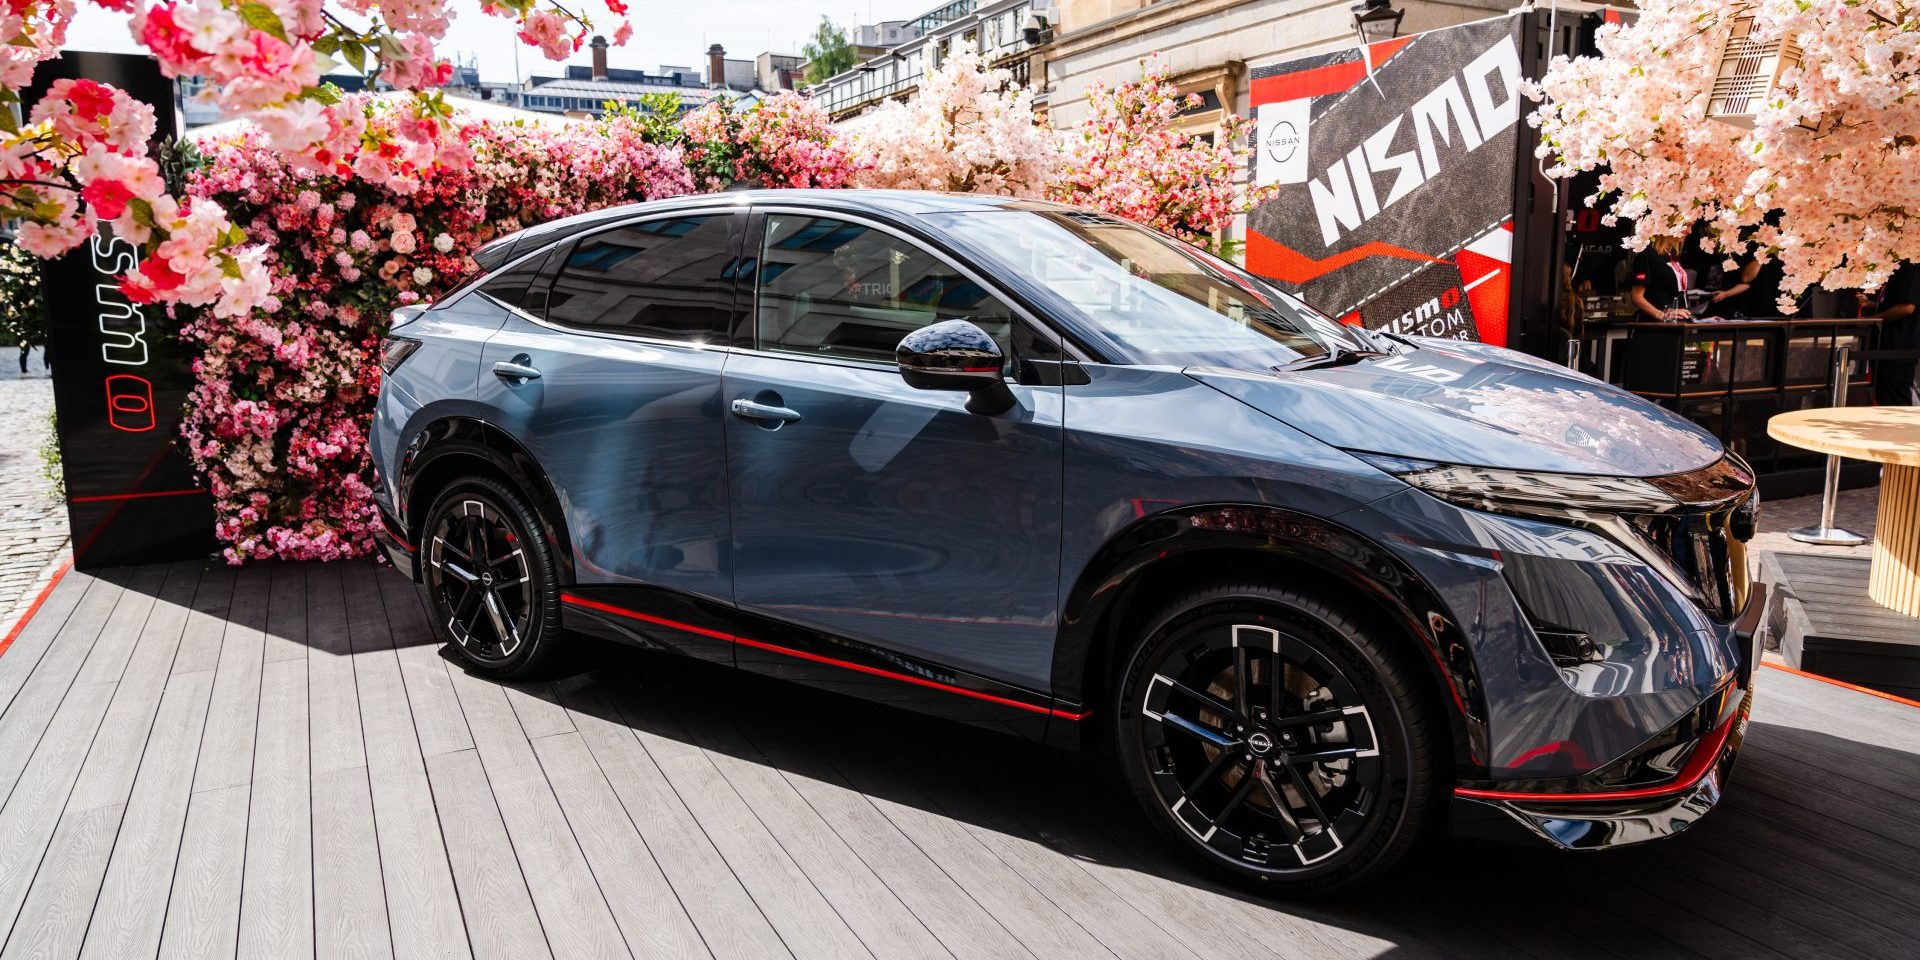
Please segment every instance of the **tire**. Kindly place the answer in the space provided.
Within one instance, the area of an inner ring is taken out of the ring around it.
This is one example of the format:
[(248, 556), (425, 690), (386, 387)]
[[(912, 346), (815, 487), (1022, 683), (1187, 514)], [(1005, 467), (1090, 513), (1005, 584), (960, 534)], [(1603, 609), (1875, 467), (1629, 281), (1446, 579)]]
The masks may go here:
[(1190, 858), (1228, 880), (1280, 895), (1326, 894), (1349, 889), (1381, 874), (1407, 853), (1427, 825), (1439, 819), (1441, 726), (1423, 693), (1424, 675), (1395, 655), (1385, 636), (1345, 609), (1307, 592), (1254, 583), (1231, 583), (1201, 588), (1177, 599), (1156, 616), (1134, 646), (1117, 688), (1112, 731), (1124, 778), (1151, 821)]
[[(438, 636), (475, 672), (502, 679), (531, 677), (552, 664), (561, 633), (560, 593), (556, 569), (548, 543), (534, 532), (540, 529), (539, 519), (518, 492), (492, 478), (474, 477), (455, 481), (437, 496), (425, 522), (421, 545), (424, 575)], [(486, 554), (489, 562), (474, 565), (471, 554), (477, 549)]]

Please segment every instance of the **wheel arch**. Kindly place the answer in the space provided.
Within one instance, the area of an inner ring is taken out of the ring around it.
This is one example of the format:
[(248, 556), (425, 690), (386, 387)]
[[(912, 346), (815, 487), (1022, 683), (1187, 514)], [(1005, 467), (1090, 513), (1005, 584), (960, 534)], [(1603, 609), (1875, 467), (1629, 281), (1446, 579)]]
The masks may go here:
[(434, 421), (416, 433), (403, 452), (397, 478), (397, 503), (402, 527), (413, 543), (421, 543), (425, 535), (424, 524), (433, 496), (458, 477), (488, 475), (517, 489), (534, 509), (550, 547), (562, 584), (575, 583), (573, 551), (560, 498), (538, 463), (527, 450), (501, 428), (473, 417), (450, 416)]
[[(1111, 538), (1083, 569), (1065, 599), (1052, 670), (1055, 695), (1068, 708), (1105, 710), (1134, 626), (1191, 588), (1226, 577), (1255, 576), (1338, 592), (1363, 616), (1399, 640), (1402, 652), (1424, 665), (1436, 702), (1447, 719), (1455, 765), (1469, 770), (1486, 756), (1486, 709), (1476, 667), (1462, 630), (1436, 592), (1410, 568), (1363, 535), (1324, 519), (1265, 505), (1213, 504), (1182, 507), (1141, 518)], [(1103, 725), (1087, 725), (1081, 737), (1098, 736)]]

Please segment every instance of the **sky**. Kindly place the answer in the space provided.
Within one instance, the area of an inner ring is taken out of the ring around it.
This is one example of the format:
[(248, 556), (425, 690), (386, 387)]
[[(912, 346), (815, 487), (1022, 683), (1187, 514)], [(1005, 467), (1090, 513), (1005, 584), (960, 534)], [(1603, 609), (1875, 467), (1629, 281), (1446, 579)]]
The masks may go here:
[[(730, 59), (749, 59), (766, 50), (797, 55), (823, 14), (842, 24), (909, 18), (941, 5), (938, 0), (638, 0), (631, 0), (629, 18), (635, 34), (626, 46), (610, 50), (610, 67), (655, 71), (660, 65), (677, 65), (704, 72), (708, 45), (723, 44)], [(519, 75), (559, 76), (560, 67), (514, 39), (512, 21), (480, 14), (478, 0), (452, 0), (453, 24), (437, 48), (442, 55), (464, 63), (476, 57), (484, 81), (514, 81), (517, 55)], [(83, 2), (68, 35), (68, 49), (139, 52), (127, 30), (127, 16)], [(582, 4), (567, 3), (568, 9), (584, 10), (599, 32), (611, 35), (615, 21), (597, 0), (583, 0)], [(590, 52), (584, 48), (569, 63), (590, 64)]]

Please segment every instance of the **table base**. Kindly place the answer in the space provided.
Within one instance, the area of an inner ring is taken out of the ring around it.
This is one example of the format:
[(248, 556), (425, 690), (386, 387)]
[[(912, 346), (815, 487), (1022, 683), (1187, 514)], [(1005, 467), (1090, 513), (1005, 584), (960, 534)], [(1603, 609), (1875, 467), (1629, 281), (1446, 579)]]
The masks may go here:
[(1871, 598), (1883, 606), (1909, 616), (1920, 617), (1920, 467), (1888, 463), (1882, 473), (1868, 593)]

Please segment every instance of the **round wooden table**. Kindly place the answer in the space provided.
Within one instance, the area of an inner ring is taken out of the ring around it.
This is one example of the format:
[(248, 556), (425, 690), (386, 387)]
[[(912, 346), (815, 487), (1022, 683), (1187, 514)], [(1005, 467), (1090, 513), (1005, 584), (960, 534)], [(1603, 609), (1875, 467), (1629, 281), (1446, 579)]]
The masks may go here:
[(1869, 596), (1880, 604), (1905, 615), (1920, 617), (1920, 407), (1878, 406), (1801, 410), (1775, 416), (1768, 423), (1768, 434), (1779, 442), (1821, 453), (1885, 463), (1882, 475), (1870, 573)]

